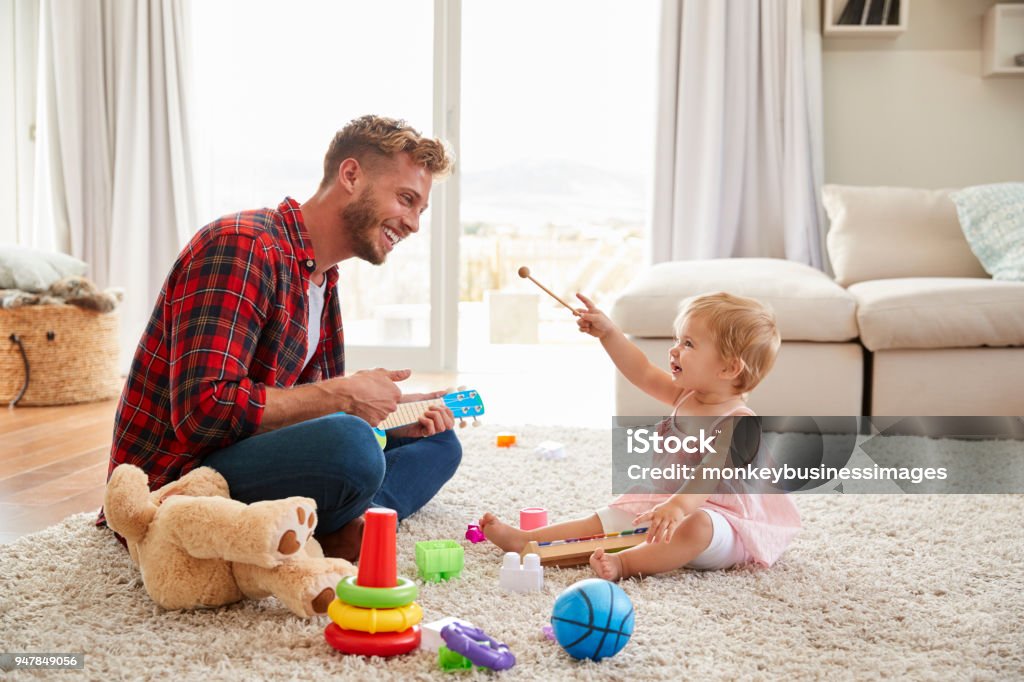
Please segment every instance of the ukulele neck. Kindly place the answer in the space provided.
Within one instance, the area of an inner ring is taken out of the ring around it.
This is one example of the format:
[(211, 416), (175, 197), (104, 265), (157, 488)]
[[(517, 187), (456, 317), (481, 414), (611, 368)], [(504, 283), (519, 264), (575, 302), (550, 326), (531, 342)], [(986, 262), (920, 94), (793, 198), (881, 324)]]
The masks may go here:
[(404, 403), (400, 403), (395, 411), (379, 424), (377, 428), (384, 431), (406, 425), (416, 423), (422, 415), (426, 412), (428, 408), (435, 406), (445, 406), (444, 398), (438, 398)]

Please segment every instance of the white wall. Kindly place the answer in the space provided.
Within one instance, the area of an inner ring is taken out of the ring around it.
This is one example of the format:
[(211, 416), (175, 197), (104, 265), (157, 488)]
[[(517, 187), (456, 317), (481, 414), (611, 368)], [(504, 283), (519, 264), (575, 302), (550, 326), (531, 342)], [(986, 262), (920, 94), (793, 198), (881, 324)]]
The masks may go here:
[(823, 92), (826, 182), (861, 185), (892, 185), (929, 188), (954, 187), (1009, 180), (1024, 180), (1024, 77), (981, 78), (982, 17), (994, 0), (902, 0), (909, 4), (909, 29), (899, 37), (873, 39), (826, 37), (823, 42)]

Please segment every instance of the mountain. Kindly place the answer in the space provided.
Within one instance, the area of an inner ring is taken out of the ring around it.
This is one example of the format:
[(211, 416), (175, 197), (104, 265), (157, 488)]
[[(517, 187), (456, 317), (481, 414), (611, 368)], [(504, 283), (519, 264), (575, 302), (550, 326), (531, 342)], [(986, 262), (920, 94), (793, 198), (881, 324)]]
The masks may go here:
[(609, 171), (569, 160), (546, 159), (521, 161), (486, 170), (466, 173), (461, 177), (462, 222), (509, 223), (528, 228), (540, 227), (548, 223), (557, 225), (615, 221), (642, 221), (648, 209), (648, 189), (641, 174)]

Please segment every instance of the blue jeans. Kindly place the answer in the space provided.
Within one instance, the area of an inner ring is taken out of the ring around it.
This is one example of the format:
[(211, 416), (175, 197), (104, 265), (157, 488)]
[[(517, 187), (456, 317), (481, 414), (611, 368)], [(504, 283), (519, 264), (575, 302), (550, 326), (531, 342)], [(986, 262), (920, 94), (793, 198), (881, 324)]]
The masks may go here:
[(454, 474), (461, 460), (461, 443), (451, 430), (426, 438), (390, 438), (383, 453), (369, 425), (360, 418), (344, 414), (333, 414), (248, 438), (206, 456), (202, 463), (220, 472), (227, 481), (232, 498), (245, 503), (296, 496), (310, 497), (317, 502), (317, 535), (330, 533), (341, 528), (371, 506), (389, 507), (397, 511), (399, 520), (406, 518), (427, 503)]

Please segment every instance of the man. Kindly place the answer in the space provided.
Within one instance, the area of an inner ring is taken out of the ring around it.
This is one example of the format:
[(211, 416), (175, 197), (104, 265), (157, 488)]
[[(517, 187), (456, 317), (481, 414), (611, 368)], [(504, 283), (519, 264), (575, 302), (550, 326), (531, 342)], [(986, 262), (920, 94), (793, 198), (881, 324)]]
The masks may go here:
[(153, 490), (203, 464), (225, 476), (233, 498), (248, 503), (297, 495), (314, 498), (318, 508), (318, 537), (327, 555), (354, 560), (358, 552), (364, 510), (372, 504), (394, 508), (402, 519), (423, 506), (454, 473), (461, 459), (461, 446), (451, 430), (455, 421), (447, 407), (432, 408), (415, 424), (391, 431), (383, 454), (371, 428), (396, 409), (398, 403), (441, 395), (403, 395), (396, 383), (410, 376), (408, 370), (373, 369), (345, 376), (342, 325), (337, 291), (338, 263), (354, 256), (379, 266), (399, 243), (417, 232), (434, 177), (444, 178), (453, 163), (442, 141), (425, 138), (402, 121), (366, 115), (349, 123), (335, 136), (324, 159), (324, 177), (315, 195), (301, 205), (288, 197), (275, 209), (254, 210), (223, 217), (200, 230), (182, 251), (167, 278), (137, 350), (116, 416), (110, 470), (126, 461), (146, 470)]

